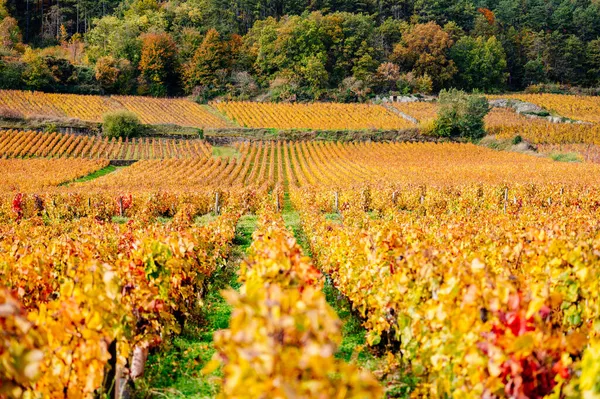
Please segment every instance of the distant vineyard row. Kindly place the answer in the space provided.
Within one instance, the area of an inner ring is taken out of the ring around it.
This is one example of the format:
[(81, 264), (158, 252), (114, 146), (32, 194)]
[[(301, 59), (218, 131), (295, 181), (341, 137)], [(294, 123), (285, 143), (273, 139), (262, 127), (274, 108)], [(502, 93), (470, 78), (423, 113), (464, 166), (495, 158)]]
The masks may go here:
[(57, 118), (71, 118), (89, 122), (101, 122), (104, 114), (120, 110), (125, 110), (135, 113), (144, 124), (172, 124), (189, 127), (208, 128), (225, 128), (231, 126), (225, 119), (220, 117), (209, 108), (185, 99), (160, 99), (144, 97), (122, 96), (114, 96), (110, 97), (66, 94), (51, 94), (38, 92), (18, 91), (5, 90), (0, 92), (0, 111), (5, 117), (20, 118), (50, 117)]
[[(426, 123), (436, 117), (438, 107), (436, 103), (423, 102), (394, 104), (390, 105), (325, 103), (293, 104), (247, 102), (215, 102), (208, 105), (201, 105), (187, 99), (163, 99), (143, 97), (121, 96), (105, 97), (4, 90), (0, 92), (0, 118), (70, 118), (90, 122), (100, 122), (104, 114), (118, 110), (127, 110), (135, 113), (144, 124), (173, 124), (181, 126), (203, 128), (219, 128), (236, 127), (270, 129), (353, 130), (396, 130), (416, 128), (416, 124), (404, 116), (412, 117), (420, 123)], [(518, 135), (535, 144), (600, 143), (599, 119), (600, 111), (600, 99), (595, 97), (583, 97), (548, 94), (536, 95), (510, 95), (498, 97), (522, 100), (541, 106), (556, 114), (575, 119), (586, 123), (551, 123), (545, 119), (531, 118), (518, 114), (509, 108), (494, 108), (486, 118), (486, 126), (490, 132), (502, 138), (510, 138)]]
[[(374, 143), (272, 142), (242, 143), (237, 145), (238, 157), (222, 158), (201, 156), (184, 159), (163, 159), (143, 160), (116, 173), (106, 175), (92, 181), (59, 188), (66, 191), (89, 194), (95, 192), (119, 194), (125, 186), (130, 193), (144, 193), (150, 191), (185, 193), (207, 192), (252, 189), (254, 198), (258, 198), (260, 193), (268, 193), (278, 186), (304, 188), (316, 186), (329, 188), (333, 191), (342, 186), (350, 187), (370, 183), (385, 186), (392, 184), (418, 186), (441, 187), (482, 182), (493, 185), (514, 184), (554, 184), (564, 181), (591, 185), (597, 182), (600, 171), (599, 165), (558, 163), (549, 159), (493, 150), (470, 144), (446, 143), (442, 144)], [(4, 178), (0, 183), (0, 190), (5, 193), (17, 191), (32, 193), (43, 191), (80, 176), (64, 175), (63, 167), (70, 171), (80, 169), (88, 173), (104, 166), (98, 159), (35, 159), (31, 160), (7, 159), (0, 161), (0, 173)], [(62, 161), (73, 161), (67, 167)]]
[(45, 133), (30, 131), (0, 131), (0, 158), (71, 158), (76, 157), (94, 159), (127, 159), (125, 160), (188, 158), (206, 156), (210, 157), (212, 153), (210, 145), (205, 142), (198, 140), (159, 139), (155, 138), (112, 139), (93, 136), (82, 136), (58, 133)]

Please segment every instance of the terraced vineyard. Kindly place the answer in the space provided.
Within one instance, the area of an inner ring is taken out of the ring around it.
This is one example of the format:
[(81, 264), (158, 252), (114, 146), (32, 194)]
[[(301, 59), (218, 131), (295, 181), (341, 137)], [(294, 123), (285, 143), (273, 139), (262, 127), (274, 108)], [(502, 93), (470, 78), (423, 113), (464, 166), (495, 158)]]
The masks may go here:
[[(110, 366), (139, 381), (138, 365), (148, 350), (164, 352), (183, 327), (195, 324), (200, 311), (212, 311), (205, 301), (207, 281), (220, 274), (234, 245), (235, 226), (241, 215), (257, 211), (261, 216), (247, 260), (241, 267), (239, 277), (245, 288), (224, 294), (232, 310), (229, 328), (214, 335), (214, 359), (183, 367), (198, 369), (198, 386), (211, 383), (227, 397), (243, 392), (281, 394), (279, 381), (287, 381), (288, 390), (310, 396), (317, 389), (334, 398), (341, 383), (357, 396), (378, 398), (400, 389), (415, 396), (440, 397), (460, 392), (466, 396), (539, 397), (569, 389), (586, 391), (586, 377), (596, 368), (597, 325), (600, 321), (597, 281), (600, 276), (597, 241), (600, 165), (557, 163), (548, 159), (491, 150), (469, 144), (413, 144), (290, 142), (239, 143), (236, 157), (214, 158), (202, 154), (188, 159), (146, 160), (91, 181), (60, 185), (106, 166), (106, 161), (77, 158), (0, 160), (3, 193), (0, 200), (0, 304), (11, 311), (0, 314), (3, 331), (1, 359), (11, 367), (0, 370), (4, 386), (52, 397), (91, 397), (99, 391), (111, 393)], [(369, 361), (333, 357), (346, 340), (337, 311), (338, 305), (324, 294), (325, 285), (347, 299), (357, 315)], [(299, 211), (300, 229), (314, 258), (306, 258), (279, 213), (291, 206)], [(208, 383), (199, 371), (210, 373), (222, 366), (223, 379)], [(196, 219), (216, 210), (221, 213), (199, 226)], [(284, 341), (263, 331), (283, 331)], [(124, 225), (112, 222), (116, 216), (130, 220)], [(270, 317), (276, 303), (280, 318)], [(248, 351), (257, 354), (249, 361), (244, 357)], [(26, 374), (20, 366), (37, 371)]]
[(110, 139), (93, 136), (79, 136), (70, 134), (54, 133), (44, 133), (32, 131), (0, 131), (0, 158), (27, 158), (31, 157), (52, 158), (94, 158), (134, 160), (144, 159), (191, 158), (211, 155), (211, 146), (200, 140), (159, 139), (155, 138)]
[(548, 110), (559, 114), (559, 115), (573, 119), (594, 123), (600, 123), (600, 98), (592, 96), (581, 96), (553, 94), (510, 94), (499, 96), (489, 96), (492, 98), (510, 98), (535, 104)]
[(414, 127), (411, 123), (391, 112), (382, 106), (377, 105), (357, 104), (318, 103), (308, 104), (288, 104), (241, 102), (219, 102), (211, 105), (241, 126), (255, 128), (300, 129), (345, 130), (376, 129), (402, 129)]
[[(196, 397), (401, 398), (596, 398), (600, 348), (600, 220), (600, 164), (559, 162), (545, 157), (493, 150), (473, 144), (439, 143), (280, 141), (241, 141), (225, 149), (199, 140), (152, 139), (110, 140), (97, 137), (9, 130), (0, 133), (0, 336), (0, 397), (5, 398)], [(143, 117), (145, 123), (217, 124), (203, 113), (228, 125), (218, 112), (241, 124), (290, 129), (397, 129), (416, 127), (386, 106), (374, 105), (214, 103), (215, 110), (185, 101), (113, 97), (90, 108), (111, 107), (114, 101)], [(512, 109), (496, 108), (486, 118), (487, 129), (499, 138), (511, 139), (518, 135), (552, 154), (583, 153), (594, 161), (597, 124), (554, 123), (517, 114)], [(436, 111), (435, 103), (395, 104), (396, 109), (426, 123)], [(65, 114), (55, 99), (35, 106), (45, 113)], [(138, 160), (129, 167), (109, 167), (108, 159)], [(74, 110), (70, 111), (89, 118), (96, 111)], [(35, 101), (39, 96), (23, 97), (19, 101)]]
[(102, 122), (103, 115), (107, 113), (122, 110), (128, 110), (136, 114), (144, 124), (175, 124), (181, 126), (203, 128), (225, 128), (230, 126), (227, 121), (204, 107), (192, 101), (185, 99), (158, 99), (146, 97), (113, 96), (111, 97), (62, 94), (53, 94), (36, 92), (0, 90), (0, 112), (13, 118), (49, 118), (71, 118), (89, 122)]
[(114, 96), (113, 99), (117, 101), (128, 110), (138, 115), (143, 124), (173, 124), (181, 126), (187, 126), (211, 128), (224, 128), (232, 126), (224, 119), (219, 117), (212, 113), (205, 107), (187, 99), (160, 99), (129, 96)]

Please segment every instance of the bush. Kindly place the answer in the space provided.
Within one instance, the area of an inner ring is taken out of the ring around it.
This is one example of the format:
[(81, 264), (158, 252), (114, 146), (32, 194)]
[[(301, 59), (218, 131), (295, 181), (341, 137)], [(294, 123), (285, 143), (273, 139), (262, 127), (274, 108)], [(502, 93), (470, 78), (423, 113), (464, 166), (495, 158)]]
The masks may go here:
[(441, 137), (466, 138), (473, 141), (481, 139), (485, 134), (485, 129), (484, 118), (490, 110), (489, 103), (485, 97), (476, 94), (470, 95), (460, 90), (452, 89), (448, 91), (442, 90), (439, 96), (439, 109), (437, 118), (434, 123), (433, 134)]
[(102, 129), (104, 137), (113, 138), (130, 138), (142, 134), (143, 128), (136, 114), (126, 111), (118, 111), (104, 115)]
[(11, 62), (3, 60), (0, 60), (0, 89), (23, 89), (22, 76), (25, 70), (25, 64), (18, 62)]

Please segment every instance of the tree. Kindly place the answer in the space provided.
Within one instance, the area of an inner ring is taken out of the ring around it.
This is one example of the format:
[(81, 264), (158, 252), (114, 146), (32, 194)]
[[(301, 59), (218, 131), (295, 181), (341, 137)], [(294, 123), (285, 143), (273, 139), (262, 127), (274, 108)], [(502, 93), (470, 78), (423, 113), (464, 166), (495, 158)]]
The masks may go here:
[(600, 84), (600, 38), (595, 40), (591, 41), (587, 44), (586, 53), (586, 61), (587, 73), (589, 84), (594, 85)]
[(547, 78), (546, 72), (542, 61), (540, 58), (528, 61), (524, 66), (524, 71), (523, 82), (525, 86), (542, 83), (546, 82)]
[(126, 59), (136, 66), (140, 63), (142, 40), (140, 40), (141, 30), (140, 26), (133, 21), (120, 19), (115, 16), (107, 16), (95, 22), (94, 28), (88, 32), (85, 36), (87, 44), (87, 54), (90, 61), (94, 63), (101, 57), (110, 55), (116, 59)]
[(428, 75), (433, 78), (434, 89), (438, 90), (451, 80), (457, 70), (453, 61), (448, 58), (448, 52), (453, 43), (448, 33), (444, 31), (441, 27), (434, 22), (430, 22), (425, 24), (417, 24), (408, 32), (404, 35), (402, 40), (395, 48), (391, 58), (395, 63), (399, 64), (402, 70), (408, 71), (412, 71), (418, 76)]
[(0, 46), (9, 49), (13, 49), (22, 42), (22, 38), (20, 30), (18, 25), (17, 20), (9, 16), (7, 16), (0, 21)]
[(8, 9), (7, 11), (6, 4), (6, 0), (0, 0), (0, 20), (5, 18), (9, 16)]
[(227, 71), (229, 67), (229, 61), (226, 52), (227, 49), (221, 38), (220, 34), (214, 29), (210, 29), (207, 33), (202, 43), (195, 53), (191, 61), (185, 66), (184, 75), (184, 80), (186, 92), (191, 93), (194, 88), (198, 86), (203, 86), (214, 92), (218, 90), (221, 86), (220, 76), (224, 73), (219, 74), (219, 71)]
[(399, 66), (391, 62), (387, 62), (380, 65), (377, 70), (375, 77), (377, 85), (377, 91), (381, 93), (386, 93), (391, 92), (397, 90), (397, 84), (400, 78), (400, 70)]
[(433, 127), (433, 134), (442, 137), (465, 138), (473, 141), (481, 139), (485, 134), (485, 129), (484, 118), (490, 110), (489, 104), (487, 100), (484, 96), (474, 95), (469, 95), (462, 91), (456, 89), (452, 89), (448, 91), (442, 90), (439, 95), (439, 111)]
[(512, 89), (520, 89), (524, 88), (524, 67), (528, 60), (527, 55), (527, 48), (526, 41), (528, 36), (527, 32), (519, 31), (512, 27), (510, 27), (498, 37), (501, 42), (506, 55), (508, 78), (508, 86)]
[(324, 65), (324, 53), (309, 56), (302, 60), (302, 64), (299, 69), (301, 76), (307, 84), (309, 92), (308, 94), (314, 99), (319, 99), (327, 86), (328, 74)]
[(462, 28), (466, 30), (472, 30), (474, 18), (476, 14), (476, 9), (474, 3), (469, 0), (415, 0), (414, 5), (414, 12), (419, 18), (419, 22), (434, 22), (442, 26), (451, 21), (455, 22)]
[(478, 8), (479, 15), (476, 16), (475, 21), (474, 28), (471, 35), (475, 37), (480, 36), (487, 38), (494, 36), (498, 36), (500, 32), (500, 29), (496, 21), (495, 14), (490, 10), (486, 8)]
[(597, 39), (600, 35), (600, 5), (596, 2), (592, 2), (586, 7), (577, 7), (573, 13), (573, 26), (576, 27), (576, 33), (584, 40), (592, 40)]
[(455, 79), (457, 86), (468, 91), (475, 89), (486, 91), (499, 91), (505, 87), (508, 75), (506, 72), (507, 65), (505, 53), (501, 43), (493, 36), (486, 40), (482, 37), (474, 38), (466, 36), (458, 41), (453, 47), (451, 51), (451, 56), (458, 69)]
[(163, 96), (176, 93), (177, 88), (178, 78), (177, 57), (176, 44), (169, 34), (162, 33), (160, 34), (145, 34), (142, 39), (143, 42), (141, 58), (139, 67), (143, 84), (147, 87), (147, 91), (154, 96)]
[(23, 56), (23, 60), (26, 64), (26, 68), (23, 74), (23, 82), (29, 89), (36, 90), (50, 90), (56, 82), (52, 72), (39, 51), (33, 50), (31, 48), (27, 48)]
[(133, 85), (133, 69), (128, 60), (116, 60), (111, 56), (107, 56), (99, 59), (96, 64), (95, 69), (95, 78), (100, 84), (103, 90), (108, 93), (114, 93), (125, 94), (130, 91)]
[(352, 69), (352, 73), (354, 77), (365, 82), (368, 82), (372, 80), (372, 77), (375, 72), (377, 68), (378, 64), (377, 60), (373, 58), (374, 49), (368, 46), (366, 42), (363, 41), (361, 46), (357, 54), (357, 58)]

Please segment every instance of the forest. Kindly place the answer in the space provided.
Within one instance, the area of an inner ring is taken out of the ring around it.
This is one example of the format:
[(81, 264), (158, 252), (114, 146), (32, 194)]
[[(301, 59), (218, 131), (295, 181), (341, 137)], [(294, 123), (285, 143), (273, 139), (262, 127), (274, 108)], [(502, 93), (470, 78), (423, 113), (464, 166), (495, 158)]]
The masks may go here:
[(214, 98), (269, 101), (321, 101), (362, 102), (377, 96), (434, 93), (447, 88), (486, 92), (578, 90), (587, 94), (597, 94), (596, 87), (600, 86), (600, 2), (590, 0), (186, 0), (0, 0), (0, 89), (18, 89), (87, 94), (135, 94), (161, 97), (191, 95), (199, 101), (207, 101)]

